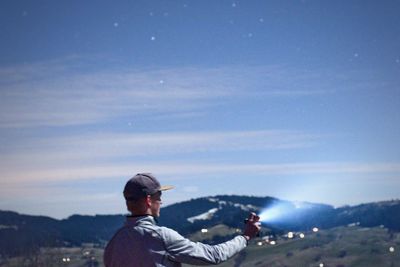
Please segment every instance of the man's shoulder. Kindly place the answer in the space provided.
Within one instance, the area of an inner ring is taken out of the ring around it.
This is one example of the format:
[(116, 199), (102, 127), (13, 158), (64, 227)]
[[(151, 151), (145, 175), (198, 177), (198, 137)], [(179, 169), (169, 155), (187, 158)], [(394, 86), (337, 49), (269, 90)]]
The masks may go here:
[(174, 234), (177, 233), (177, 232), (170, 228), (164, 226), (160, 226), (156, 224), (148, 222), (142, 222), (132, 227), (136, 228), (136, 227), (140, 229), (140, 228), (144, 229), (148, 231), (156, 232), (157, 233), (161, 236), (170, 234)]
[(159, 226), (159, 228), (158, 229), (161, 236), (166, 242), (174, 242), (185, 239), (183, 236), (176, 231), (172, 229), (167, 227)]
[(176, 241), (178, 240), (185, 239), (178, 232), (170, 228), (164, 226), (160, 226), (156, 224), (153, 218), (149, 216), (144, 218), (129, 225), (129, 224), (124, 227), (128, 226), (128, 227), (121, 231), (128, 231), (132, 230), (141, 232), (144, 231), (149, 233), (154, 238), (159, 238), (166, 242)]

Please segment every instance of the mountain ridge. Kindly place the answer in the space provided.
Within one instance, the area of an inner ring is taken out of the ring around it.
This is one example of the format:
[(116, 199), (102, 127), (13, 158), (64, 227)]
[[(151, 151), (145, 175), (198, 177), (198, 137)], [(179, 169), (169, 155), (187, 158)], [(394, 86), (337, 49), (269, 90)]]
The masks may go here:
[[(314, 227), (325, 229), (352, 224), (368, 227), (384, 225), (389, 231), (400, 231), (400, 200), (391, 200), (361, 204), (354, 206), (346, 206), (335, 208), (330, 205), (307, 202), (293, 202), (270, 197), (263, 197), (228, 195), (218, 195), (193, 199), (170, 205), (162, 208), (159, 224), (176, 230), (183, 235), (187, 236), (204, 228), (209, 228), (219, 225), (225, 225), (232, 228), (243, 228), (243, 220), (251, 212), (261, 213), (265, 208), (281, 207), (284, 211), (282, 216), (273, 222), (264, 223), (262, 227), (270, 232), (279, 234), (289, 230), (295, 231), (308, 230)], [(83, 215), (75, 214), (63, 219), (55, 219), (45, 216), (26, 215), (11, 211), (0, 211), (0, 257), (10, 257), (28, 253), (34, 253), (43, 247), (79, 246), (85, 243), (91, 243), (102, 248), (115, 232), (119, 228), (123, 225), (126, 215), (119, 214), (111, 215)]]

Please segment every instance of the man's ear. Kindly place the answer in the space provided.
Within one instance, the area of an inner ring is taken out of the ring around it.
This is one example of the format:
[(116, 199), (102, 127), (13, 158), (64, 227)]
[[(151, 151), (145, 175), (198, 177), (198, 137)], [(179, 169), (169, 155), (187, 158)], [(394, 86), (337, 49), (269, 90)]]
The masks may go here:
[(150, 195), (147, 195), (146, 199), (145, 197), (145, 202), (147, 207), (150, 207), (152, 202), (151, 197)]

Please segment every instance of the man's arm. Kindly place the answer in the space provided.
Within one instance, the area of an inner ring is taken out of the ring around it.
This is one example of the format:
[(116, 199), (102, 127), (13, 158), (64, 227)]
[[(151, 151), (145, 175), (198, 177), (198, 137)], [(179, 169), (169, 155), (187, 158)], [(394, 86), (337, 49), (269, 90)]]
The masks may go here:
[(241, 235), (234, 238), (226, 242), (213, 246), (197, 242), (193, 242), (183, 237), (172, 229), (164, 228), (164, 240), (169, 259), (177, 262), (198, 265), (203, 265), (218, 264), (227, 260), (242, 250), (247, 246), (247, 239)]
[(175, 231), (168, 228), (163, 228), (163, 236), (166, 248), (169, 255), (169, 259), (173, 261), (197, 265), (201, 265), (218, 264), (227, 260), (245, 248), (249, 240), (257, 235), (260, 228), (258, 221), (259, 217), (252, 213), (249, 217), (246, 224), (243, 235), (237, 236), (229, 241), (213, 246), (204, 244), (199, 242), (195, 243), (183, 237)]

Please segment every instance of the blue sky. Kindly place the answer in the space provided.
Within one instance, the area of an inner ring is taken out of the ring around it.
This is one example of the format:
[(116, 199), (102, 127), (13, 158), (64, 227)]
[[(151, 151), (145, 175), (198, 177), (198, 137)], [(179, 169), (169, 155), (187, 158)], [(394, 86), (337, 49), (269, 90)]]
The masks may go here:
[(164, 194), (164, 205), (196, 197), (223, 194), (270, 196), (291, 200), (318, 202), (337, 206), (400, 198), (400, 12), (400, 1), (70, 1), (1, 1), (0, 6), (0, 158), (0, 209), (64, 218), (72, 214), (110, 214), (126, 212), (121, 192), (127, 179), (140, 171), (152, 172), (165, 184), (172, 184), (177, 188)]

